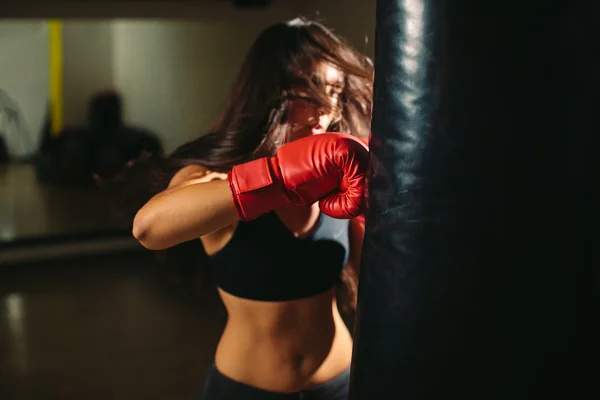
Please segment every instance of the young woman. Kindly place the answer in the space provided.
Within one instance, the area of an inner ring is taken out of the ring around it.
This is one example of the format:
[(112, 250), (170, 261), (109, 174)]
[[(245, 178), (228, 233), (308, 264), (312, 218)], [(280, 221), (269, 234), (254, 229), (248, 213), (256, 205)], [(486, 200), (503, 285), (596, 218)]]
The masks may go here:
[(215, 281), (228, 314), (228, 320), (216, 352), (215, 362), (206, 378), (203, 399), (346, 399), (353, 340), (338, 311), (335, 288), (338, 284), (346, 286), (346, 302), (353, 305), (363, 229), (357, 217), (363, 212), (364, 177), (368, 161), (368, 149), (357, 137), (365, 139), (369, 136), (373, 73), (371, 63), (319, 23), (300, 18), (268, 27), (257, 39), (249, 52), (221, 114), (209, 133), (182, 146), (156, 168), (148, 185), (156, 192), (168, 177), (165, 187), (138, 210), (133, 223), (133, 234), (146, 248), (158, 250), (193, 242), (201, 243)]

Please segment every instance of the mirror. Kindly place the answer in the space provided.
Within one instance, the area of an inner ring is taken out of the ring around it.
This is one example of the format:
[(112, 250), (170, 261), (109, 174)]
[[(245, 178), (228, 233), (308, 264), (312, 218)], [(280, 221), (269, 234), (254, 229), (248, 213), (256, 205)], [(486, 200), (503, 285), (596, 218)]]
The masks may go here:
[[(216, 116), (246, 52), (253, 40), (267, 23), (278, 20), (279, 16), (258, 13), (254, 24), (240, 24), (238, 20), (197, 21), (141, 20), (0, 20), (0, 128), (0, 211), (0, 240), (7, 242), (22, 239), (71, 235), (93, 235), (118, 231), (92, 184), (92, 175), (111, 176), (127, 160), (146, 150), (171, 152), (180, 144), (205, 132)], [(364, 31), (353, 36), (369, 54), (371, 44), (364, 45)], [(118, 140), (111, 140), (107, 131), (118, 131)], [(342, 26), (337, 31), (353, 32), (352, 28)]]

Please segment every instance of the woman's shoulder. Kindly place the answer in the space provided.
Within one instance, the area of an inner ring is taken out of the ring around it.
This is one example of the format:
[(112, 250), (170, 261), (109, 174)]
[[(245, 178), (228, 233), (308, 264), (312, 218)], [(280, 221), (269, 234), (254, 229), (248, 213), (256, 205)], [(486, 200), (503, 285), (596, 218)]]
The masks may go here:
[(213, 171), (199, 164), (192, 164), (194, 165), (189, 165), (182, 168), (174, 174), (169, 184), (169, 188), (185, 186), (198, 183), (202, 183), (217, 180), (223, 180), (227, 179), (227, 174)]

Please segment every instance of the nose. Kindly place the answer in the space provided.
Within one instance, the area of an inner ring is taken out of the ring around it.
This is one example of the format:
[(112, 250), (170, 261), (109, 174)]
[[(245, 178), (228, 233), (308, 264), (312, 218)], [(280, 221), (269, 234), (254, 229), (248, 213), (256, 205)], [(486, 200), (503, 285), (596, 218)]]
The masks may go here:
[(325, 107), (323, 107), (322, 106), (317, 108), (317, 113), (319, 117), (325, 115), (332, 113), (330, 112), (332, 111)]

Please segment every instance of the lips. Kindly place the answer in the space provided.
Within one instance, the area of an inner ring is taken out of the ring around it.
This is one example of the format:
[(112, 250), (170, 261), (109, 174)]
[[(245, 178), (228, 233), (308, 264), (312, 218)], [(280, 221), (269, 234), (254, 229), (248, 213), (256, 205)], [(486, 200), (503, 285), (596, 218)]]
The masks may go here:
[(312, 132), (313, 134), (317, 134), (324, 133), (324, 129), (319, 125), (315, 125), (317, 126), (312, 127)]

